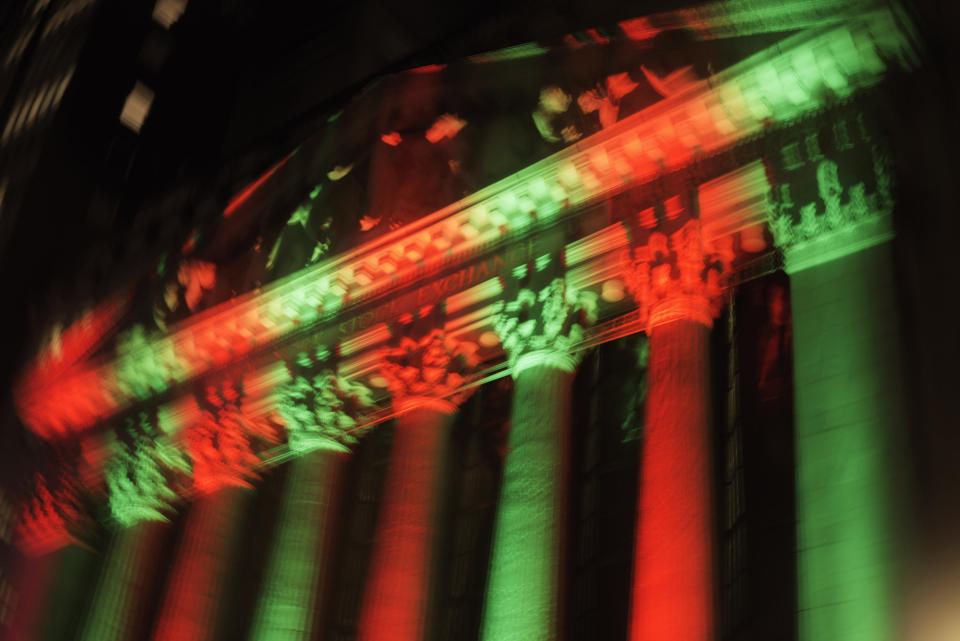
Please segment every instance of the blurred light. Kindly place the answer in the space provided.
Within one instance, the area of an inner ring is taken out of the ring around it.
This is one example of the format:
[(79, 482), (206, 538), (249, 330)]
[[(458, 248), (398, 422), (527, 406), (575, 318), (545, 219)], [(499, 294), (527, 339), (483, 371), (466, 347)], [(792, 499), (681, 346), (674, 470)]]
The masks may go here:
[(484, 347), (493, 347), (499, 344), (500, 339), (496, 332), (490, 331), (486, 331), (480, 335), (478, 340), (480, 344)]
[(120, 117), (121, 123), (138, 134), (150, 110), (154, 96), (154, 92), (148, 87), (138, 81), (133, 89), (128, 96), (123, 107)]
[(157, 0), (153, 10), (152, 19), (165, 28), (168, 29), (180, 18), (187, 5), (188, 0)]
[(612, 303), (618, 302), (624, 298), (624, 283), (619, 279), (612, 279), (603, 283), (602, 288), (601, 297), (604, 301)]
[(763, 234), (763, 226), (760, 224), (741, 230), (741, 247), (745, 252), (752, 253), (757, 253), (766, 249), (767, 244)]

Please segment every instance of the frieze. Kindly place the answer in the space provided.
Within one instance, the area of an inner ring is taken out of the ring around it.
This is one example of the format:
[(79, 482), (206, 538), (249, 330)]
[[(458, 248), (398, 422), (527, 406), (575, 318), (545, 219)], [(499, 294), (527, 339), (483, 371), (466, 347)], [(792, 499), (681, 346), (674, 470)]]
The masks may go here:
[(772, 188), (768, 197), (769, 224), (775, 243), (784, 251), (786, 271), (794, 272), (888, 240), (893, 236), (891, 215), (893, 207), (891, 159), (881, 142), (870, 132), (872, 128), (862, 113), (853, 118), (839, 118), (823, 129), (806, 133), (802, 138), (788, 142), (769, 161)]

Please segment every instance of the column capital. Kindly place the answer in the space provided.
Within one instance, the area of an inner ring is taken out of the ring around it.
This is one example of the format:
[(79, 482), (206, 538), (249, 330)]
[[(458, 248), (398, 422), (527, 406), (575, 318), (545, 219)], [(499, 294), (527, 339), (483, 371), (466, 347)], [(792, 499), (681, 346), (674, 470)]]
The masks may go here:
[(79, 488), (65, 475), (61, 474), (51, 483), (45, 474), (39, 472), (35, 474), (31, 489), (31, 497), (22, 506), (17, 516), (15, 539), (18, 548), (28, 556), (40, 556), (58, 548), (74, 539), (71, 530), (82, 518), (79, 501)]
[(862, 118), (854, 125), (838, 119), (833, 125), (833, 134), (815, 133), (808, 135), (801, 146), (799, 142), (785, 145), (772, 170), (774, 186), (768, 195), (769, 226), (776, 244), (784, 253), (785, 272), (793, 273), (827, 262), (890, 240), (893, 236), (892, 161), (888, 152), (871, 139)]
[(380, 372), (387, 379), (395, 410), (425, 405), (449, 414), (469, 396), (469, 392), (456, 391), (476, 376), (476, 367), (479, 361), (476, 353), (478, 348), (474, 343), (454, 339), (441, 329), (432, 329), (419, 340), (404, 336), (397, 345), (383, 349), (380, 353)]
[(204, 493), (211, 493), (228, 486), (251, 487), (250, 480), (256, 478), (261, 460), (254, 448), (257, 442), (275, 442), (279, 440), (275, 430), (267, 422), (248, 415), (244, 406), (244, 396), (239, 384), (224, 380), (220, 385), (206, 387), (203, 400), (197, 399), (201, 409), (199, 418), (184, 431), (184, 439), (192, 463), (194, 490)]
[(732, 237), (727, 236), (704, 242), (699, 219), (691, 218), (671, 234), (658, 231), (650, 231), (646, 244), (635, 246), (629, 252), (628, 267), (626, 271), (626, 283), (642, 312), (646, 314), (649, 328), (686, 318), (710, 327), (723, 305), (723, 286), (730, 273), (734, 254)]
[(168, 515), (179, 496), (170, 486), (168, 477), (180, 474), (189, 474), (191, 466), (184, 454), (164, 437), (156, 435), (156, 429), (142, 412), (136, 420), (140, 423), (129, 430), (129, 442), (117, 443), (117, 450), (106, 465), (105, 474), (110, 512), (115, 522), (124, 527), (129, 527), (143, 521), (168, 521)]
[(372, 405), (372, 392), (363, 384), (351, 381), (334, 373), (332, 369), (325, 369), (313, 376), (299, 373), (277, 391), (277, 408), (286, 428), (289, 449), (294, 452), (303, 453), (323, 449), (348, 452), (347, 446), (356, 442), (356, 435), (352, 430), (358, 426), (362, 416)]
[(537, 365), (545, 365), (573, 372), (581, 357), (572, 351), (584, 338), (586, 329), (595, 322), (597, 315), (597, 294), (587, 290), (577, 290), (568, 286), (565, 278), (557, 277), (538, 291), (525, 288), (519, 290), (516, 298), (509, 302), (499, 302), (493, 321), (494, 329), (500, 336), (513, 376), (517, 376), (524, 370)]

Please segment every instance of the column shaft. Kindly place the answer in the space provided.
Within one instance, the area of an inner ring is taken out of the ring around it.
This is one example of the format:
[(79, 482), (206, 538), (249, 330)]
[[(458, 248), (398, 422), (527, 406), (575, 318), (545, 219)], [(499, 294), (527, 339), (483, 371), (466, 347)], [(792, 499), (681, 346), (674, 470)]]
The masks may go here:
[(568, 408), (573, 373), (548, 365), (538, 365), (522, 370), (516, 378), (509, 439), (496, 521), (482, 633), (484, 641), (551, 641), (562, 637), (563, 567), (566, 521), (566, 491), (570, 418)]
[(190, 507), (162, 604), (152, 638), (158, 641), (179, 641), (185, 639), (196, 641), (214, 638), (218, 610), (225, 585), (224, 576), (239, 534), (240, 525), (238, 521), (248, 490), (238, 487), (225, 487), (210, 494), (198, 496)]
[(59, 560), (62, 550), (58, 550), (39, 557), (25, 557), (18, 559), (13, 583), (16, 599), (8, 625), (8, 632), (11, 639), (19, 639), (30, 640), (40, 638), (40, 632), (43, 626), (43, 619), (50, 606), (50, 593), (54, 584)]
[(250, 638), (254, 641), (310, 641), (315, 621), (321, 621), (328, 579), (327, 569), (331, 562), (342, 475), (347, 451), (331, 447), (308, 452), (290, 463), (291, 469), (285, 485), (283, 503), (266, 573)]
[(115, 532), (107, 550), (94, 596), (80, 637), (81, 641), (130, 641), (143, 638), (144, 619), (152, 594), (157, 572), (161, 562), (160, 548), (169, 531), (168, 523), (147, 521)]
[(431, 553), (444, 464), (452, 412), (428, 408), (419, 408), (400, 415), (397, 419), (369, 576), (360, 619), (358, 638), (364, 641), (417, 641), (425, 637), (430, 580)]
[(646, 414), (642, 452), (630, 636), (633, 641), (707, 641), (714, 637), (713, 610), (709, 423), (710, 417), (708, 327), (692, 320), (675, 320), (651, 329)]
[(893, 550), (898, 467), (893, 464), (894, 439), (902, 424), (904, 413), (897, 315), (889, 244), (884, 244), (791, 274), (791, 294), (793, 314), (797, 473), (799, 638), (803, 641), (834, 639), (879, 641), (898, 638), (889, 594), (894, 581)]

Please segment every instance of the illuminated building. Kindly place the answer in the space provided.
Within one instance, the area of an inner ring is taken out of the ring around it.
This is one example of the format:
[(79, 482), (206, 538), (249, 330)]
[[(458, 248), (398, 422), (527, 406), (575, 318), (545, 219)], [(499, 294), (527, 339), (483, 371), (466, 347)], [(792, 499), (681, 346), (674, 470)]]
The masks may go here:
[[(261, 171), (156, 262), (146, 304), (108, 298), (35, 354), (13, 388), (19, 417), (56, 458), (23, 490), (17, 532), (25, 559), (13, 587), (22, 595), (9, 626), (17, 633), (87, 639), (341, 638), (382, 639), (895, 639), (912, 623), (903, 575), (908, 564), (907, 417), (913, 393), (906, 382), (894, 249), (904, 211), (898, 193), (898, 133), (890, 131), (885, 103), (921, 66), (921, 45), (899, 5), (706, 5), (600, 25), (547, 44), (526, 44), (390, 74), (317, 119), (299, 141), (258, 166)], [(100, 346), (72, 364), (73, 341)], [(140, 311), (122, 320), (122, 304)]]

